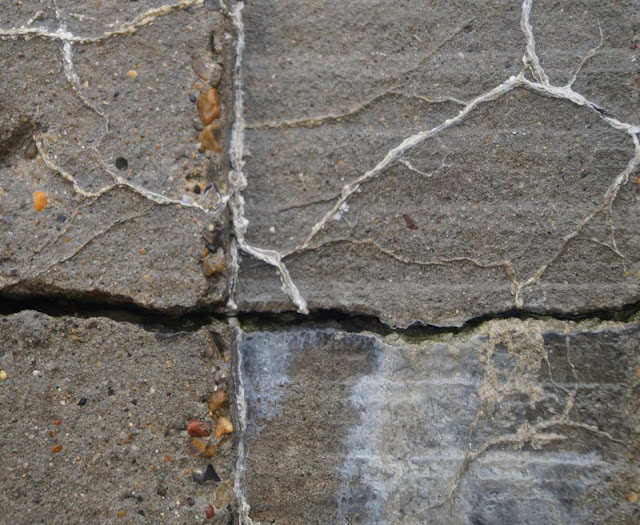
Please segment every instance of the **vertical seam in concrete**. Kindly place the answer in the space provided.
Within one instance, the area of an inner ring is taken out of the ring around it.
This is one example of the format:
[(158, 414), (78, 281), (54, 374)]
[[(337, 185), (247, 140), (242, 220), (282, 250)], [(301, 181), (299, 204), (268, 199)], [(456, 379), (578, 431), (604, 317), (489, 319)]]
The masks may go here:
[(259, 248), (248, 244), (245, 239), (248, 223), (244, 213), (244, 198), (241, 192), (247, 185), (247, 180), (243, 170), (244, 166), (244, 133), (245, 125), (243, 104), (244, 100), (243, 84), (241, 70), (245, 45), (244, 30), (242, 13), (245, 4), (241, 1), (234, 4), (230, 14), (236, 30), (236, 61), (234, 71), (234, 88), (235, 92), (234, 109), (234, 120), (231, 139), (230, 154), (232, 170), (229, 176), (231, 195), (229, 206), (232, 217), (232, 232), (235, 240), (231, 243), (231, 264), (232, 274), (230, 280), (229, 299), (227, 305), (229, 309), (236, 310), (235, 294), (237, 286), (239, 268), (238, 249), (257, 259), (275, 267), (279, 272), (283, 290), (293, 302), (299, 312), (305, 314), (309, 313), (307, 303), (292, 280), (279, 252), (274, 250)]
[(239, 328), (237, 318), (230, 318), (230, 325), (234, 328), (232, 345), (235, 351), (235, 361), (234, 380), (236, 392), (236, 411), (238, 423), (238, 438), (236, 468), (234, 484), (234, 492), (237, 502), (239, 525), (252, 525), (252, 521), (249, 516), (250, 506), (247, 501), (246, 492), (246, 460), (245, 439), (247, 424), (247, 407), (244, 387), (243, 366), (243, 358), (241, 346), (243, 331)]

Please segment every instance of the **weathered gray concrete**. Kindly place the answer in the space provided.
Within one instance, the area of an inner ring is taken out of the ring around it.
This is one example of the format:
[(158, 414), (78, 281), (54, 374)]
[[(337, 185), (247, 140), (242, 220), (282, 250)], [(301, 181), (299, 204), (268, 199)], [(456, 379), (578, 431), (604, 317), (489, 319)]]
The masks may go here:
[[(230, 342), (224, 330), (214, 337), (210, 326), (193, 332), (175, 333), (145, 331), (137, 326), (104, 319), (55, 318), (27, 311), (0, 319), (0, 369), (7, 375), (0, 382), (0, 470), (3, 474), (0, 501), (1, 523), (191, 523), (204, 521), (206, 508), (211, 503), (219, 513), (214, 523), (227, 523), (230, 517), (226, 505), (235, 503), (232, 491), (235, 455), (229, 439), (210, 460), (194, 449), (184, 426), (195, 417), (210, 421), (206, 401), (216, 385), (216, 366), (228, 369), (220, 341)], [(198, 485), (191, 475), (205, 469), (212, 462), (222, 482)], [(218, 372), (219, 388), (229, 386)], [(81, 398), (87, 399), (83, 406), (78, 405)], [(54, 453), (56, 444), (63, 448)]]
[[(35, 0), (4, 2), (0, 8), (0, 418), (0, 522), (109, 522), (190, 523), (204, 521), (206, 505), (216, 506), (215, 523), (430, 523), (457, 524), (638, 523), (640, 494), (637, 347), (640, 294), (640, 141), (639, 10), (635, 0), (343, 1), (223, 0)], [(211, 422), (227, 413), (236, 429), (220, 448), (187, 437), (183, 425), (196, 416)], [(183, 469), (205, 468), (208, 454), (222, 481), (199, 486)], [(205, 398), (216, 388), (228, 389), (231, 402), (208, 414)], [(222, 377), (231, 365), (238, 372), (232, 385)], [(293, 312), (318, 314), (303, 324)]]
[(332, 330), (300, 330), (247, 333), (241, 339), (242, 376), (246, 400), (246, 495), (251, 517), (260, 523), (501, 523), (636, 523), (638, 515), (636, 502), (640, 472), (637, 455), (640, 424), (637, 413), (639, 364), (637, 350), (638, 324), (504, 320), (490, 322), (471, 332), (410, 342), (395, 335), (384, 338)]

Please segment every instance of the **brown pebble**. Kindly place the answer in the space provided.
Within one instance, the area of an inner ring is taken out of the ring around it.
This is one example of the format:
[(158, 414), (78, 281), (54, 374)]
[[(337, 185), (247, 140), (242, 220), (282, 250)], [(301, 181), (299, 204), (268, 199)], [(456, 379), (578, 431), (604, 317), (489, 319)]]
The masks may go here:
[(214, 517), (215, 513), (214, 507), (210, 504), (209, 504), (205, 512), (205, 513), (207, 519), (211, 519)]
[(218, 390), (213, 392), (209, 398), (208, 406), (211, 415), (213, 416), (219, 408), (223, 407), (228, 401), (228, 396), (224, 390)]
[(192, 438), (191, 443), (192, 447), (199, 453), (205, 453), (207, 446), (206, 442), (200, 439), (196, 438)]
[(51, 453), (54, 454), (56, 454), (62, 451), (63, 449), (63, 445), (59, 444), (55, 444), (51, 449)]
[(130, 78), (137, 78), (138, 74), (135, 70), (132, 69), (127, 72), (127, 76)]
[(221, 130), (221, 126), (217, 124), (211, 124), (208, 126), (198, 134), (198, 139), (205, 149), (219, 154), (222, 150)]
[(119, 518), (123, 518), (127, 515), (126, 510), (119, 510), (117, 514)]
[(223, 250), (218, 250), (216, 253), (208, 255), (203, 259), (202, 264), (202, 271), (206, 277), (210, 277), (216, 274), (225, 272), (225, 259)]
[(211, 87), (199, 95), (197, 102), (197, 106), (200, 118), (202, 122), (205, 126), (210, 124), (221, 115), (217, 96), (217, 89)]

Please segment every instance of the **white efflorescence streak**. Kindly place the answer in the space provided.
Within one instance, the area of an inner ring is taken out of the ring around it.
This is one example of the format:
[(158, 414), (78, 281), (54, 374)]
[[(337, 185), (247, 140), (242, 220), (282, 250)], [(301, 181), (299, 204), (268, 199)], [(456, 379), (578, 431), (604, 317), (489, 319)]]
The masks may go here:
[[(108, 133), (109, 121), (107, 115), (102, 111), (83, 94), (81, 81), (74, 68), (72, 44), (90, 44), (104, 41), (114, 36), (126, 36), (134, 33), (139, 29), (154, 22), (156, 18), (193, 6), (202, 5), (203, 0), (184, 0), (184, 1), (151, 9), (135, 17), (133, 21), (97, 37), (83, 37), (74, 35), (67, 30), (63, 12), (58, 7), (56, 2), (52, 3), (59, 26), (54, 32), (45, 28), (29, 27), (39, 16), (34, 16), (26, 25), (16, 29), (0, 29), (0, 40), (41, 38), (60, 42), (64, 75), (73, 90), (87, 108), (99, 115), (105, 121), (105, 130), (101, 139)], [(114, 183), (94, 192), (83, 189), (74, 176), (55, 163), (45, 150), (45, 137), (40, 133), (36, 133), (34, 137), (39, 154), (47, 166), (72, 184), (75, 192), (84, 198), (96, 198), (117, 188), (127, 188), (148, 200), (161, 205), (174, 205), (197, 209), (208, 214), (211, 210), (191, 200), (174, 199), (133, 184), (104, 166), (105, 171), (110, 175)], [(213, 211), (222, 210), (229, 197), (224, 196)], [(95, 146), (93, 149), (104, 165), (103, 157)]]
[(244, 214), (244, 199), (241, 192), (247, 187), (247, 180), (244, 171), (244, 135), (245, 125), (243, 104), (244, 100), (242, 73), (241, 69), (245, 43), (242, 16), (243, 2), (237, 2), (231, 10), (230, 14), (236, 29), (236, 60), (234, 74), (234, 88), (235, 92), (234, 107), (234, 121), (232, 130), (230, 156), (233, 170), (229, 173), (230, 198), (228, 203), (232, 219), (232, 231), (235, 241), (232, 245), (231, 256), (231, 264), (233, 271), (230, 282), (230, 289), (228, 307), (232, 309), (238, 309), (234, 298), (237, 285), (238, 273), (238, 249), (255, 258), (276, 268), (280, 276), (284, 292), (288, 295), (300, 313), (308, 314), (307, 304), (292, 280), (286, 267), (282, 261), (282, 256), (278, 251), (254, 247), (246, 242), (245, 237), (248, 226), (248, 221)]
[(99, 36), (93, 37), (89, 37), (77, 36), (62, 30), (53, 31), (40, 27), (29, 27), (33, 22), (36, 17), (28, 22), (26, 26), (22, 26), (18, 28), (0, 30), (0, 39), (4, 40), (9, 39), (21, 38), (25, 39), (36, 38), (41, 38), (66, 42), (82, 44), (98, 43), (115, 36), (126, 36), (134, 33), (139, 29), (152, 23), (159, 17), (164, 16), (178, 10), (182, 10), (191, 7), (202, 5), (204, 0), (184, 0), (175, 4), (166, 5), (151, 9), (138, 15), (130, 22), (122, 25), (111, 31), (108, 31)]
[(363, 183), (378, 176), (394, 162), (402, 157), (404, 153), (446, 129), (462, 121), (480, 104), (498, 99), (507, 92), (524, 85), (524, 77), (514, 75), (498, 86), (472, 100), (454, 117), (427, 131), (420, 132), (407, 138), (397, 146), (389, 151), (385, 156), (376, 166), (342, 188), (341, 195), (334, 205), (312, 229), (303, 242), (286, 254), (288, 255), (308, 248), (314, 238), (332, 219), (335, 214), (339, 212), (343, 205), (353, 193), (357, 192)]
[(247, 427), (247, 409), (244, 385), (244, 380), (243, 357), (241, 343), (243, 334), (242, 330), (238, 327), (236, 319), (231, 319), (231, 326), (234, 327), (234, 339), (233, 343), (236, 349), (235, 377), (236, 397), (236, 410), (239, 426), (239, 434), (235, 477), (234, 484), (234, 493), (236, 497), (238, 508), (239, 525), (251, 525), (254, 523), (249, 516), (250, 506), (247, 501), (246, 494), (246, 451), (245, 438)]

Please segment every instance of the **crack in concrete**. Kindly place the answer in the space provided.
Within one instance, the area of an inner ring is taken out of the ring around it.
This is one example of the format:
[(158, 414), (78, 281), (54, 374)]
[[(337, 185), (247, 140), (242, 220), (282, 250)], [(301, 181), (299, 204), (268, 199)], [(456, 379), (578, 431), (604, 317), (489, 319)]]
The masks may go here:
[[(634, 145), (635, 151), (624, 170), (613, 180), (605, 193), (599, 206), (585, 217), (574, 231), (564, 236), (556, 252), (527, 279), (519, 280), (513, 262), (514, 258), (494, 264), (503, 266), (510, 281), (515, 308), (524, 308), (523, 290), (536, 283), (564, 251), (569, 242), (573, 239), (600, 213), (604, 213), (607, 219), (610, 241), (608, 247), (624, 261), (624, 257), (617, 245), (613, 220), (612, 205), (621, 186), (627, 183), (629, 176), (640, 164), (640, 145), (638, 141), (639, 125), (622, 122), (571, 88), (583, 65), (594, 56), (603, 43), (604, 36), (600, 27), (601, 38), (599, 45), (590, 50), (581, 62), (569, 83), (565, 87), (552, 85), (537, 56), (533, 27), (530, 20), (533, 0), (524, 0), (522, 5), (521, 28), (526, 38), (526, 44), (523, 58), (524, 70), (466, 103), (460, 112), (432, 129), (420, 132), (404, 139), (400, 144), (390, 150), (375, 167), (343, 186), (340, 195), (331, 208), (311, 229), (303, 241), (293, 248), (281, 253), (269, 249), (273, 258), (279, 262), (283, 258), (319, 247), (311, 245), (314, 238), (338, 216), (349, 198), (360, 189), (363, 184), (381, 175), (388, 167), (398, 162), (423, 175), (424, 173), (409, 166), (403, 156), (408, 151), (432, 137), (436, 137), (443, 131), (464, 121), (468, 115), (480, 105), (500, 98), (514, 89), (523, 88), (545, 97), (566, 100), (580, 107), (585, 107), (593, 111), (611, 127), (629, 135)], [(328, 115), (306, 119), (254, 125), (255, 129), (321, 125), (329, 121), (338, 120), (360, 112), (373, 102), (389, 93), (385, 92), (341, 115)], [(375, 245), (383, 253), (397, 259), (397, 255), (368, 240), (368, 244)], [(526, 71), (532, 72), (535, 82), (526, 78)], [(465, 259), (453, 257), (451, 262)], [(421, 264), (418, 260), (412, 264)]]
[[(111, 31), (107, 31), (103, 35), (95, 37), (78, 36), (70, 33), (62, 27), (53, 32), (41, 27), (37, 28), (28, 27), (39, 18), (38, 12), (24, 27), (0, 30), (0, 40), (5, 40), (21, 38), (27, 40), (34, 38), (39, 38), (70, 43), (85, 44), (100, 43), (116, 36), (127, 36), (135, 33), (141, 28), (151, 24), (158, 18), (172, 13), (176, 11), (203, 5), (204, 0), (183, 0), (175, 4), (170, 4), (150, 9), (138, 15), (130, 22), (122, 24)], [(56, 5), (55, 10), (59, 11)]]
[(377, 102), (382, 101), (392, 96), (418, 100), (430, 104), (453, 103), (464, 106), (468, 104), (454, 97), (430, 97), (405, 93), (397, 90), (401, 85), (396, 85), (389, 89), (372, 97), (363, 103), (353, 107), (342, 113), (332, 113), (320, 116), (303, 119), (298, 119), (275, 122), (267, 122), (247, 124), (245, 128), (251, 130), (263, 130), (293, 128), (310, 128), (319, 127), (330, 122), (340, 122), (345, 119), (355, 116), (369, 108)]
[(250, 506), (247, 500), (246, 489), (246, 445), (245, 441), (247, 426), (247, 404), (244, 385), (244, 377), (243, 356), (240, 346), (240, 342), (244, 334), (236, 318), (229, 318), (229, 324), (233, 331), (234, 342), (233, 342), (235, 362), (233, 378), (236, 389), (236, 414), (239, 425), (239, 436), (237, 448), (237, 458), (234, 485), (234, 492), (237, 501), (239, 525), (251, 525), (254, 523), (249, 516)]

